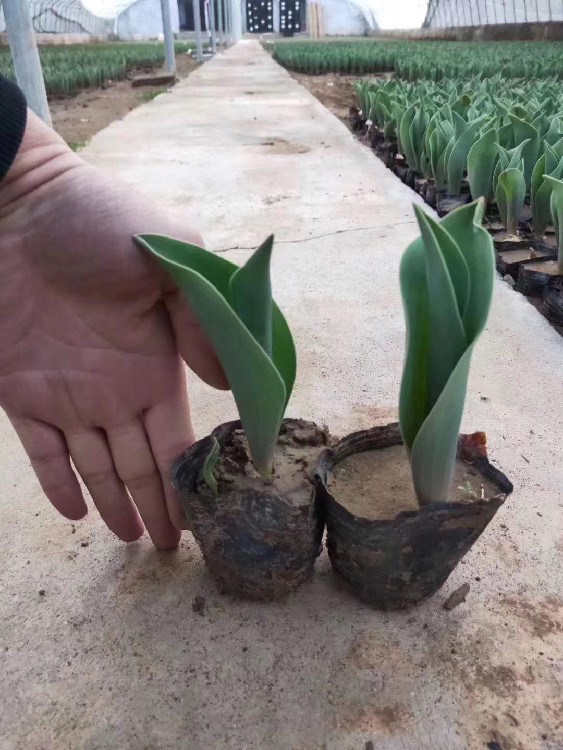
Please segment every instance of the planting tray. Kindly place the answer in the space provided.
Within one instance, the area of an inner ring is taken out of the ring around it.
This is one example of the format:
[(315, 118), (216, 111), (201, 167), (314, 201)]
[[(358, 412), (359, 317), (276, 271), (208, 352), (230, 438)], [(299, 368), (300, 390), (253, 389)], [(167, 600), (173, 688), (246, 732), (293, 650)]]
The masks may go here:
[[(366, 451), (378, 451), (403, 444), (398, 425), (391, 424), (348, 435), (333, 448), (323, 451), (317, 463), (316, 480), (319, 499), (323, 502), (326, 516), (328, 553), (334, 570), (346, 581), (350, 588), (362, 601), (382, 609), (403, 609), (414, 605), (440, 588), (458, 563), (479, 537), (513, 488), (508, 479), (488, 461), (483, 443), (478, 436), (460, 436), (458, 457), (495, 488), (494, 495), (470, 502), (433, 503), (412, 511), (400, 512), (396, 517), (383, 520), (371, 520), (352, 514), (331, 492), (329, 477), (340, 462), (347, 458)], [(371, 489), (375, 496), (379, 489), (375, 484)]]

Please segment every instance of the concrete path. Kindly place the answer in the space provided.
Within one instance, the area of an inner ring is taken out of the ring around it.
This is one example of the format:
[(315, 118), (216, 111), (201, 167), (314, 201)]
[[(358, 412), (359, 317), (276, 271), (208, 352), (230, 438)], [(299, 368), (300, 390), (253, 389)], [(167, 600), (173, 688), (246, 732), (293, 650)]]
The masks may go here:
[[(499, 281), (489, 328), (476, 353), (464, 426), (488, 431), (491, 454), (518, 488), (478, 544), (437, 596), (408, 614), (382, 614), (357, 603), (334, 578), (324, 554), (317, 566), (317, 576), (286, 603), (266, 605), (232, 601), (217, 594), (189, 534), (177, 554), (156, 554), (146, 539), (127, 547), (111, 537), (94, 514), (73, 529), (44, 502), (20, 447), (2, 421), (1, 673), (0, 746), (3, 750), (322, 750), (486, 750), (561, 750), (563, 746), (563, 347), (561, 339), (526, 301)], [(202, 67), (182, 84), (99, 134), (85, 153), (89, 160), (194, 217), (211, 248), (240, 262), (270, 231), (276, 231), (275, 293), (296, 334), (301, 370), (289, 413), (328, 422), (335, 434), (395, 419), (404, 335), (397, 276), (400, 253), (416, 233), (411, 207), (414, 197), (347, 129), (271, 60), (255, 42), (244, 42)], [(191, 379), (192, 405), (199, 435), (235, 414), (229, 395), (214, 393)], [(465, 581), (472, 583), (467, 603), (448, 613), (441, 608), (446, 595)], [(191, 610), (195, 595), (206, 597), (203, 615)]]

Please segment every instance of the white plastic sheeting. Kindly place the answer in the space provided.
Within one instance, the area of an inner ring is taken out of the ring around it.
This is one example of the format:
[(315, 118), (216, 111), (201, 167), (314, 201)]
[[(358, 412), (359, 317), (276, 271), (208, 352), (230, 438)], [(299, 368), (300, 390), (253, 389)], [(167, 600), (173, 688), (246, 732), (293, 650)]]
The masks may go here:
[(497, 24), (525, 23), (559, 21), (563, 21), (563, 3), (559, 0), (430, 0), (424, 25), (429, 27), (440, 28)]
[[(157, 38), (163, 35), (163, 31), (160, 0), (28, 0), (34, 29), (38, 33), (72, 35), (86, 35), (103, 38), (115, 33), (123, 40)], [(177, 0), (169, 0), (170, 5), (172, 29), (175, 33), (179, 31), (179, 16)], [(2, 10), (0, 5), (0, 32), (5, 31), (5, 23)]]
[[(120, 39), (129, 40), (135, 39), (154, 38), (163, 35), (163, 27), (160, 0), (138, 0), (117, 15), (115, 30)], [(169, 0), (172, 30), (175, 34), (179, 31), (179, 12), (176, 0)]]
[(325, 34), (329, 36), (346, 35), (363, 35), (368, 34), (378, 28), (374, 5), (367, 0), (319, 0), (323, 8), (323, 24)]
[[(28, 0), (34, 29), (37, 33), (79, 35), (86, 34), (86, 35), (103, 37), (113, 32), (115, 15), (103, 16), (91, 11), (81, 0)], [(5, 31), (5, 22), (3, 13), (0, 6), (0, 32)], [(108, 0), (97, 0), (103, 3)]]
[[(117, 34), (124, 39), (154, 38), (162, 34), (160, 0), (27, 0), (30, 6), (35, 30), (39, 33), (73, 35), (86, 34), (104, 38), (110, 34)], [(323, 6), (324, 31), (328, 36), (369, 34), (378, 28), (419, 27), (423, 17), (425, 0), (315, 0)], [(170, 4), (172, 25), (174, 32), (179, 30), (178, 0), (169, 0)], [(274, 0), (274, 29), (279, 32), (279, 0)], [(0, 32), (5, 29), (4, 18), (0, 8)], [(241, 0), (242, 12), (245, 17), (244, 0)]]

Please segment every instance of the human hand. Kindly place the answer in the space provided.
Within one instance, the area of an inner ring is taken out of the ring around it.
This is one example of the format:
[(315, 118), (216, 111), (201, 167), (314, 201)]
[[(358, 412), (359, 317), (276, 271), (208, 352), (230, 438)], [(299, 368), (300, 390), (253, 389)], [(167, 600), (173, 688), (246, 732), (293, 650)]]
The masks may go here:
[(168, 477), (171, 462), (194, 441), (189, 413), (184, 370), (178, 352), (199, 376), (214, 387), (227, 387), (221, 367), (198, 325), (176, 289), (154, 261), (135, 244), (133, 235), (158, 232), (201, 245), (200, 235), (154, 206), (152, 201), (81, 161), (54, 132), (30, 113), (27, 128), (18, 156), (0, 188), (0, 401), (17, 432), (44, 491), (57, 510), (69, 519), (81, 519), (88, 511), (70, 458), (108, 527), (125, 542), (137, 539), (146, 527), (155, 545), (163, 550), (177, 545), (185, 519)]

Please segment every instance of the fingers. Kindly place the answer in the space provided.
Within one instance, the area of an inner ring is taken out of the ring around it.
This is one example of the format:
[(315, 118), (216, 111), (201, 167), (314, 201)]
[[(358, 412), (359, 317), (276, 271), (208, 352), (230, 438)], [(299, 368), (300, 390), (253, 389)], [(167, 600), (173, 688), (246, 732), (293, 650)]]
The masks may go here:
[(185, 362), (200, 378), (213, 387), (219, 389), (228, 389), (229, 386), (222, 368), (216, 355), (205, 335), (180, 293), (177, 291), (166, 296), (165, 302), (174, 328), (178, 349)]
[(177, 395), (148, 409), (144, 415), (144, 424), (154, 458), (159, 471), (164, 489), (169, 516), (176, 528), (181, 529), (188, 527), (178, 496), (170, 481), (170, 470), (174, 460), (184, 452), (195, 440), (191, 423), (187, 393), (183, 378)]
[(154, 458), (142, 422), (136, 420), (107, 431), (109, 445), (117, 473), (129, 491), (155, 546), (160, 549), (171, 549), (178, 545), (180, 533), (174, 526), (169, 514), (162, 480)]
[(66, 441), (74, 464), (87, 487), (100, 514), (109, 529), (125, 542), (131, 542), (139, 538), (144, 532), (143, 524), (115, 468), (104, 432), (92, 429), (79, 432), (66, 432)]
[(62, 432), (55, 428), (45, 423), (29, 419), (10, 418), (12, 423), (27, 454), (44, 493), (53, 505), (62, 515), (71, 520), (77, 520), (84, 517), (87, 513), (87, 507), (78, 481), (70, 464), (68, 448)]

